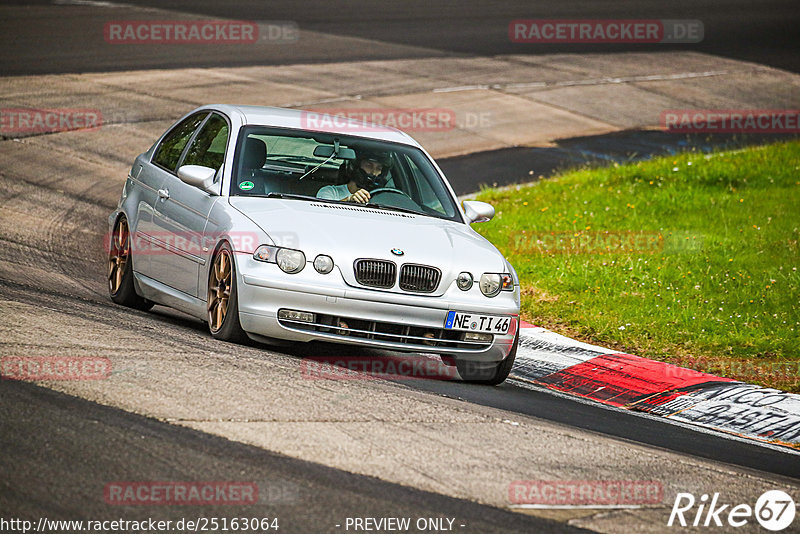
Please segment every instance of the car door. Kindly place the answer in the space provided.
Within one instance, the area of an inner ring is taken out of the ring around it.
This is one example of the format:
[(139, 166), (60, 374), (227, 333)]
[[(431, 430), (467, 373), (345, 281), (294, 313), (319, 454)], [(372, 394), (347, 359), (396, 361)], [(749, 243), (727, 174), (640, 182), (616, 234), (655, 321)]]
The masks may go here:
[(135, 272), (145, 274), (149, 271), (151, 246), (146, 234), (152, 228), (152, 213), (157, 197), (157, 189), (161, 182), (162, 177), (156, 176), (151, 172), (144, 171), (144, 167), (149, 165), (149, 157), (145, 154), (138, 156), (132, 167), (128, 177), (130, 185), (130, 190), (126, 190), (123, 195), (135, 199), (135, 205), (130, 208), (136, 212), (129, 214), (128, 220), (131, 239), (132, 259), (132, 267)]
[(158, 201), (160, 188), (170, 174), (175, 172), (181, 157), (190, 140), (208, 115), (208, 110), (191, 115), (180, 122), (165, 134), (154, 151), (151, 160), (138, 162), (134, 170), (135, 177), (148, 194), (142, 198), (137, 207), (137, 223), (135, 239), (134, 260), (136, 271), (151, 278), (159, 279), (158, 265), (154, 266), (152, 259), (163, 255), (167, 252), (164, 246), (164, 236), (159, 234), (153, 220), (153, 212)]
[[(209, 213), (218, 196), (183, 182), (175, 173), (169, 173), (159, 189), (159, 197), (154, 210), (153, 223), (158, 235), (163, 237), (166, 254), (152, 255), (152, 267), (158, 271), (158, 280), (174, 289), (195, 297), (199, 295), (198, 281), (209, 246), (213, 246), (213, 235), (208, 239), (204, 237)], [(230, 132), (229, 122), (222, 114), (215, 112), (210, 114), (192, 137), (182, 155), (177, 168), (186, 165), (200, 165), (217, 170), (217, 180), (221, 179), (221, 171)], [(212, 221), (212, 233), (215, 226)]]

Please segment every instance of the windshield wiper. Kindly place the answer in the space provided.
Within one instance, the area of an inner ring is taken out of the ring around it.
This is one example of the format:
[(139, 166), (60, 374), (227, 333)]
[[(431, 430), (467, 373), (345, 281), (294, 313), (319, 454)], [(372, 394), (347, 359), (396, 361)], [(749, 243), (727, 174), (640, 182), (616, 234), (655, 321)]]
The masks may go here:
[(389, 205), (372, 203), (369, 203), (365, 205), (368, 207), (373, 207), (377, 208), (390, 210), (419, 215), (427, 216), (428, 214), (418, 211), (407, 208), (398, 207)]
[(315, 201), (324, 200), (319, 198), (305, 195), (293, 194), (285, 193), (272, 192), (265, 194), (266, 198), (283, 198), (292, 199), (311, 200)]
[[(344, 203), (343, 201), (322, 198), (296, 194), (273, 192), (271, 192), (265, 195), (266, 198), (274, 198), (308, 200), (317, 202), (337, 204)], [(424, 216), (435, 216), (427, 213), (405, 208), (381, 204), (377, 204), (371, 203), (363, 204), (345, 203), (347, 204), (361, 207), (383, 209)]]

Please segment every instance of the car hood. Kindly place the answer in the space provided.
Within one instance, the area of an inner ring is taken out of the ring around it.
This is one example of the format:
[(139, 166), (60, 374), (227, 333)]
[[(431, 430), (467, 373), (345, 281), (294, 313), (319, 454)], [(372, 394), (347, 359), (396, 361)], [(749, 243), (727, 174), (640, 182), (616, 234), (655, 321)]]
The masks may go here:
[[(356, 285), (352, 262), (360, 258), (383, 259), (395, 262), (398, 266), (407, 263), (435, 266), (442, 271), (442, 280), (436, 293), (442, 293), (461, 271), (470, 271), (477, 280), (483, 272), (508, 272), (504, 258), (493, 245), (465, 224), (431, 217), (373, 208), (353, 204), (316, 202), (290, 199), (243, 197), (230, 197), (230, 203), (262, 228), (273, 240), (275, 245), (302, 250), (310, 262), (318, 254), (326, 254), (332, 257), (348, 284)], [(403, 255), (396, 255), (391, 250), (402, 251)]]

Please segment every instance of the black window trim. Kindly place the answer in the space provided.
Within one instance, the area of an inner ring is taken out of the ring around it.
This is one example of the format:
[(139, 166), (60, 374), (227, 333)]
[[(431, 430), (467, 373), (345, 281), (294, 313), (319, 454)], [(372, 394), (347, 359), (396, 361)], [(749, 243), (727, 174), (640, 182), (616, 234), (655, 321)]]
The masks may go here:
[[(209, 120), (215, 114), (224, 119), (228, 128), (228, 136), (225, 145), (225, 151), (220, 169), (224, 169), (225, 161), (231, 136), (231, 123), (229, 118), (223, 113), (215, 109), (208, 109), (209, 113), (195, 130), (192, 136), (184, 148), (179, 159), (175, 170), (172, 174), (177, 175), (177, 170), (181, 167), (186, 156), (189, 148), (195, 140), (198, 135)], [(215, 184), (217, 180), (217, 177), (215, 177)], [(219, 174), (219, 169), (217, 171)]]
[[(177, 177), (177, 169), (179, 167), (185, 153), (186, 149), (190, 144), (199, 130), (203, 126), (213, 110), (201, 110), (196, 113), (190, 114), (183, 119), (179, 121), (160, 138), (151, 158), (150, 163), (159, 168)], [(182, 152), (175, 169), (168, 169), (154, 160), (158, 154), (162, 144), (167, 137), (187, 119), (203, 113), (207, 113), (205, 117), (195, 129)]]

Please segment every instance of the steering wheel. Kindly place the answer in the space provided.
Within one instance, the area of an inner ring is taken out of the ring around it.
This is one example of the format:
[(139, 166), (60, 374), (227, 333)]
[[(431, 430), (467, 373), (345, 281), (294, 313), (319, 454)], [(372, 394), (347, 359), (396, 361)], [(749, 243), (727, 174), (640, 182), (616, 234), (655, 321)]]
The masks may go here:
[(384, 187), (373, 190), (370, 193), (370, 199), (368, 203), (379, 203), (374, 200), (383, 195), (392, 198), (392, 201), (386, 203), (386, 205), (418, 211), (421, 207), (405, 192), (396, 188)]
[(395, 193), (400, 194), (404, 196), (413, 201), (409, 195), (405, 192), (399, 189), (388, 187), (383, 187), (370, 191), (370, 202), (374, 196), (378, 194)]

